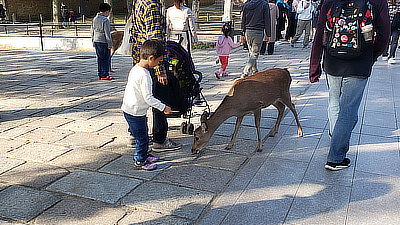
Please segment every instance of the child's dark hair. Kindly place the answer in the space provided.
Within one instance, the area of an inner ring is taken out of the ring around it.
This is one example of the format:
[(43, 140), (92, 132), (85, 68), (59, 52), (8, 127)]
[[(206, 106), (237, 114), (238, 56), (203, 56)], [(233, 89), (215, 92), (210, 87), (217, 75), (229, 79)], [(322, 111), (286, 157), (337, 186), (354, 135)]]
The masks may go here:
[(222, 28), (222, 31), (226, 38), (227, 37), (228, 37), (231, 31), (231, 26), (227, 23), (225, 23)]
[(146, 59), (150, 56), (152, 55), (156, 58), (160, 57), (160, 56), (164, 55), (165, 51), (164, 52), (164, 47), (162, 43), (162, 42), (152, 39), (154, 40), (146, 40), (142, 45), (140, 51), (140, 58), (142, 59)]
[(111, 6), (107, 3), (101, 3), (99, 7), (100, 12), (104, 12), (109, 11), (111, 10)]

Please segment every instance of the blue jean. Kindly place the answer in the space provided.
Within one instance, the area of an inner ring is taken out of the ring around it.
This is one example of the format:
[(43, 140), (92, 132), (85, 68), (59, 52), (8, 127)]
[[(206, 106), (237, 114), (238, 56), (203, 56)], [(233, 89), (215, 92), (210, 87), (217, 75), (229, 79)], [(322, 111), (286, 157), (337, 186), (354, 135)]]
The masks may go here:
[(135, 139), (136, 143), (135, 147), (134, 160), (138, 162), (142, 162), (146, 160), (148, 153), (149, 141), (148, 132), (147, 121), (147, 117), (145, 116), (133, 116), (124, 112), (124, 116), (129, 126), (131, 133)]
[[(391, 38), (390, 42), (386, 48), (385, 53), (384, 51), (383, 56), (385, 56), (391, 58), (395, 58), (395, 55), (399, 39), (400, 31), (399, 29), (394, 29), (396, 30), (391, 30)], [(390, 45), (390, 54), (388, 54), (389, 48)]]
[(349, 143), (352, 131), (358, 120), (358, 111), (366, 84), (368, 80), (368, 77), (347, 76), (334, 76), (327, 74), (327, 79), (329, 91), (329, 97), (328, 116), (330, 124), (330, 131), (332, 135), (330, 148), (327, 160), (328, 162), (339, 163), (343, 161), (349, 149)]
[(102, 43), (96, 42), (94, 43), (97, 57), (98, 69), (98, 74), (99, 78), (103, 78), (109, 76), (109, 71), (111, 63), (110, 49), (108, 48), (108, 44), (106, 43)]
[(250, 71), (253, 74), (258, 72), (257, 65), (257, 61), (263, 41), (263, 39), (264, 31), (260, 30), (248, 30), (247, 28), (246, 33), (246, 41), (248, 45), (249, 53), (249, 59), (243, 71), (244, 74), (249, 75), (250, 75)]

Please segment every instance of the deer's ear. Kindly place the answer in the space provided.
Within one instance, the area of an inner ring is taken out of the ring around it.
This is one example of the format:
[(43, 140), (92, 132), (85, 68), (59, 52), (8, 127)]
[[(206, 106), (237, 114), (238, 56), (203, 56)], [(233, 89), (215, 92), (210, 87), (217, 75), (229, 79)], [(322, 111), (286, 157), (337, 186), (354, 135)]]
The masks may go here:
[(202, 130), (205, 134), (208, 130), (208, 127), (206, 123), (204, 122), (202, 122), (201, 125)]

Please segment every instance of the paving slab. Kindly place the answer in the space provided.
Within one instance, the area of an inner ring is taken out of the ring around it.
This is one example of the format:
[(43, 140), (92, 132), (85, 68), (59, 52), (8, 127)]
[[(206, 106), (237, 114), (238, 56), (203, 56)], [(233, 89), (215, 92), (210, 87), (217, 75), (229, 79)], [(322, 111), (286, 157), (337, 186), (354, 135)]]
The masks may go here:
[(110, 126), (113, 124), (111, 122), (101, 121), (83, 120), (81, 121), (74, 121), (70, 123), (60, 126), (59, 129), (64, 129), (76, 132), (82, 131), (80, 132), (95, 132)]
[(182, 217), (190, 219), (197, 219), (210, 201), (215, 195), (210, 192), (175, 186), (163, 183), (147, 182), (137, 188), (121, 200), (121, 204), (138, 209), (142, 209)]
[(327, 185), (323, 183), (306, 181), (302, 182), (296, 195), (293, 204), (285, 221), (290, 223), (299, 224), (345, 224), (346, 220), (348, 202), (350, 198), (351, 188), (337, 185)]
[(36, 127), (43, 127), (52, 128), (56, 128), (62, 125), (74, 121), (71, 119), (64, 118), (48, 117), (44, 117), (46, 118), (39, 119), (34, 121), (30, 123), (28, 123), (29, 126)]
[(30, 161), (39, 162), (47, 162), (69, 151), (71, 149), (63, 146), (49, 144), (37, 143), (32, 142), (20, 147), (5, 154), (6, 156), (11, 157), (18, 158)]
[(203, 150), (199, 156), (193, 162), (193, 164), (218, 169), (226, 170), (234, 172), (238, 170), (245, 162), (247, 159), (247, 157), (242, 155), (227, 153), (216, 151)]
[(170, 162), (160, 161), (156, 163), (157, 165), (157, 169), (150, 171), (146, 171), (140, 168), (136, 168), (134, 164), (133, 157), (131, 156), (123, 156), (118, 159), (106, 165), (98, 171), (102, 172), (119, 175), (137, 178), (141, 179), (150, 180), (152, 179), (159, 174), (164, 170), (172, 165), (172, 163)]
[(22, 135), (17, 137), (19, 139), (27, 140), (44, 143), (53, 143), (62, 139), (68, 136), (69, 135), (73, 134), (73, 132), (60, 129), (48, 128), (42, 128), (40, 127), (36, 129), (28, 132)]
[(23, 222), (28, 222), (37, 216), (45, 210), (60, 201), (61, 197), (57, 194), (49, 192), (36, 190), (31, 188), (19, 186), (12, 186), (0, 192), (0, 215), (1, 217), (15, 220)]
[(97, 170), (105, 165), (110, 162), (121, 156), (120, 154), (112, 153), (103, 151), (78, 148), (70, 151), (56, 158), (49, 162), (50, 164), (69, 169), (77, 168), (91, 170)]
[(86, 120), (94, 117), (104, 113), (104, 111), (87, 110), (79, 109), (67, 109), (53, 116), (55, 117), (73, 119), (86, 119)]
[(63, 193), (100, 201), (110, 203), (115, 203), (121, 198), (131, 191), (137, 186), (143, 182), (137, 179), (131, 178), (122, 177), (103, 173), (93, 172), (81, 170), (78, 170), (57, 181), (48, 187), (47, 186), (47, 190), (62, 192)]
[(48, 225), (52, 224), (75, 225), (89, 225), (87, 224), (105, 225), (116, 224), (118, 220), (124, 217), (128, 210), (123, 207), (83, 198), (67, 197), (63, 196), (63, 199), (54, 206), (44, 212), (31, 222), (34, 224)]
[(163, 182), (202, 190), (210, 191), (216, 193), (220, 192), (223, 188), (229, 181), (233, 177), (234, 173), (228, 171), (222, 170), (213, 169), (211, 168), (193, 165), (177, 165), (169, 168), (164, 171), (153, 180)]
[(25, 161), (20, 159), (16, 159), (4, 157), (0, 157), (0, 174), (1, 174), (16, 167), (25, 163)]
[[(361, 211), (377, 215), (380, 215), (384, 217), (394, 218), (398, 220), (400, 219), (400, 215), (397, 207), (400, 202), (400, 196), (398, 195), (399, 185), (400, 187), (399, 177), (395, 177), (362, 172), (356, 171), (354, 183), (351, 195), (350, 205), (350, 209), (357, 211)], [(382, 223), (390, 224), (385, 222), (387, 220), (383, 220)], [(390, 219), (387, 221), (391, 221)]]
[(319, 140), (315, 138), (311, 137), (301, 137), (288, 135), (284, 135), (277, 145), (275, 146), (273, 152), (272, 150), (271, 156), (276, 157), (294, 160), (306, 162), (310, 161), (312, 157)]
[(10, 139), (6, 139), (0, 138), (0, 146), (3, 146), (0, 149), (0, 155), (4, 154), (9, 151), (19, 147), (27, 143), (27, 141), (19, 140)]
[(205, 148), (213, 150), (217, 150), (229, 152), (246, 155), (250, 155), (254, 153), (256, 150), (258, 146), (258, 142), (253, 140), (246, 140), (238, 138), (236, 140), (232, 148), (228, 150), (226, 148), (228, 144), (230, 141), (231, 137), (222, 136), (214, 134), (211, 138), (209, 142), (205, 147)]
[(169, 224), (190, 225), (195, 224), (193, 220), (183, 218), (174, 216), (167, 215), (160, 213), (141, 210), (135, 210), (129, 214), (122, 219), (122, 220), (118, 222), (118, 225), (126, 225), (139, 224), (143, 225), (164, 224)]
[(0, 175), (0, 180), (11, 183), (16, 184), (20, 184), (26, 186), (37, 188), (42, 188), (64, 176), (68, 174), (67, 170), (62, 168), (38, 163), (31, 162), (27, 162), (12, 169)]
[(75, 134), (70, 135), (63, 139), (54, 143), (58, 144), (63, 145), (73, 148), (81, 147), (94, 149), (95, 148), (99, 148), (113, 141), (114, 137), (107, 136), (105, 135), (101, 135), (94, 133), (78, 132), (73, 133)]

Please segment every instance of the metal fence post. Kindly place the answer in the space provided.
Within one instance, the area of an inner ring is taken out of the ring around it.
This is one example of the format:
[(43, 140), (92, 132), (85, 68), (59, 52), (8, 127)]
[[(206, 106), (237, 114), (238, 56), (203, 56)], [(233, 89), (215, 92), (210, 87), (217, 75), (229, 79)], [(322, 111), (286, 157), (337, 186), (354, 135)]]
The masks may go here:
[(43, 40), (43, 34), (42, 29), (43, 19), (42, 14), (39, 15), (40, 19), (39, 24), (40, 32), (40, 36), (41, 50), (44, 51)]

